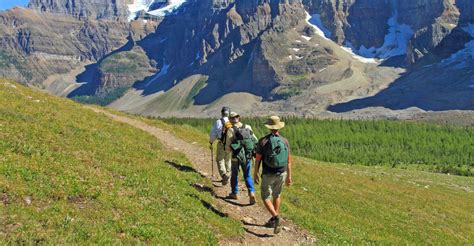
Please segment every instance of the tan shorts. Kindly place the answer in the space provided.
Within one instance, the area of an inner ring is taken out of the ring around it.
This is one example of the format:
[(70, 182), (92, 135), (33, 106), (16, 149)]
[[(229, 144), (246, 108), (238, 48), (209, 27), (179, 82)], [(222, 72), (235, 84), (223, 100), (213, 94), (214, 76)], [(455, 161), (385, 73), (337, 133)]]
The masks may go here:
[(261, 193), (261, 198), (264, 200), (270, 200), (274, 198), (278, 198), (280, 195), (287, 176), (287, 172), (285, 172), (278, 175), (276, 174), (263, 174), (262, 176)]

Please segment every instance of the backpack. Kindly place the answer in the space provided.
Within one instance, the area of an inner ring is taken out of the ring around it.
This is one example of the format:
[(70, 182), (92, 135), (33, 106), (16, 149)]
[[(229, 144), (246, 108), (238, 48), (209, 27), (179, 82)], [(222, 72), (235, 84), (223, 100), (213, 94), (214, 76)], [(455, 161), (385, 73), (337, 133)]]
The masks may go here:
[(257, 143), (256, 139), (253, 136), (253, 132), (244, 125), (240, 128), (233, 126), (235, 137), (233, 141), (230, 146), (232, 150), (232, 156), (242, 163), (244, 163), (248, 160), (251, 159), (254, 154)]
[(220, 120), (222, 124), (221, 135), (222, 136), (218, 139), (225, 145), (225, 143), (227, 132), (229, 128), (232, 128), (232, 123), (229, 121), (225, 121), (224, 118), (221, 118)]
[(263, 147), (263, 162), (267, 167), (277, 169), (275, 168), (280, 168), (284, 167), (288, 165), (288, 158), (289, 154), (288, 147), (282, 138), (279, 136), (271, 134), (267, 137), (268, 141)]

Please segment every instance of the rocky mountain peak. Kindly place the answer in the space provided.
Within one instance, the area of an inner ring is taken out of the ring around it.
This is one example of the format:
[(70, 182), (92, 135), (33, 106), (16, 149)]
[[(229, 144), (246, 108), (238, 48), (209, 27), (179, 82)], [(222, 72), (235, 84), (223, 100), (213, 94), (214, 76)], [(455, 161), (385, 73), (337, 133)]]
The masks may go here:
[(84, 17), (96, 19), (113, 18), (125, 18), (128, 14), (128, 5), (132, 0), (102, 0), (98, 1), (88, 0), (30, 0), (28, 7), (34, 9), (45, 12), (56, 14), (68, 15), (76, 17)]
[[(154, 115), (169, 112), (184, 112), (189, 108), (190, 113), (224, 102), (243, 102), (236, 97), (247, 95), (245, 102), (249, 110), (264, 105), (265, 110), (286, 111), (323, 112), (330, 104), (374, 94), (393, 83), (400, 84), (423, 80), (426, 86), (437, 92), (445, 77), (453, 81), (451, 91), (456, 93), (457, 105), (469, 105), (473, 98), (464, 98), (467, 80), (471, 84), (473, 44), (474, 2), (468, 0), (221, 0), (30, 0), (29, 9), (17, 9), (0, 14), (0, 37), (3, 56), (14, 62), (4, 63), (0, 75), (15, 77), (24, 82), (40, 83), (47, 77), (71, 72), (83, 65), (84, 70), (65, 86), (57, 88), (80, 86), (85, 88), (68, 95), (103, 95), (131, 89), (126, 95), (114, 102), (114, 107), (127, 111)], [(381, 95), (376, 101), (381, 105), (389, 97), (392, 106), (415, 104), (428, 108), (442, 107), (441, 102), (419, 103), (420, 97), (402, 103), (396, 98), (407, 95), (393, 89), (394, 96)], [(43, 66), (24, 66), (25, 61), (40, 61)], [(53, 83), (47, 82), (42, 84), (61, 85), (61, 79)], [(460, 68), (467, 72), (457, 77)], [(343, 106), (340, 110), (355, 107)], [(411, 84), (402, 88), (413, 88)]]

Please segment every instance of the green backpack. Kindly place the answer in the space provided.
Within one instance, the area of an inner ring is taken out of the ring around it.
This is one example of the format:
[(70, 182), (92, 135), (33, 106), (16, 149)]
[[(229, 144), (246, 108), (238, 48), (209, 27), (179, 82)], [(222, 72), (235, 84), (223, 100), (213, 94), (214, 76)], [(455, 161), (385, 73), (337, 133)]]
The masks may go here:
[(253, 133), (250, 129), (246, 128), (246, 125), (243, 125), (241, 128), (233, 127), (235, 137), (233, 141), (230, 146), (232, 150), (233, 154), (233, 158), (235, 158), (242, 163), (244, 163), (249, 159), (251, 159), (254, 153), (257, 142), (257, 140), (253, 137)]
[(277, 169), (275, 168), (280, 168), (284, 167), (288, 165), (288, 158), (289, 154), (288, 147), (282, 138), (278, 136), (272, 134), (268, 136), (268, 141), (263, 147), (263, 157), (264, 163), (267, 167)]

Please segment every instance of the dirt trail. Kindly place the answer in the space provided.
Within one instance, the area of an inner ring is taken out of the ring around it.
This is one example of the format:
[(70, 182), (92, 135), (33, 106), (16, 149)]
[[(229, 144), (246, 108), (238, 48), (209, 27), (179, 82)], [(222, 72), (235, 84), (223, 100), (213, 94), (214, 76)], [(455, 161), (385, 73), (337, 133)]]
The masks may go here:
[[(103, 110), (91, 107), (86, 107), (97, 113), (103, 113), (114, 120), (125, 123), (149, 133), (155, 137), (168, 148), (183, 153), (191, 162), (195, 169), (204, 176), (212, 180), (214, 187), (211, 188), (215, 198), (215, 207), (228, 216), (240, 221), (246, 233), (241, 238), (225, 239), (219, 243), (222, 245), (299, 245), (314, 244), (315, 240), (305, 231), (288, 221), (284, 221), (282, 232), (276, 235), (273, 234), (273, 230), (262, 226), (270, 217), (259, 198), (257, 205), (248, 206), (248, 198), (246, 189), (242, 186), (242, 182), (239, 182), (241, 192), (239, 200), (225, 200), (224, 198), (230, 191), (230, 185), (223, 187), (219, 181), (218, 174), (211, 178), (210, 154), (209, 150), (186, 142), (166, 131), (156, 127), (151, 126), (141, 121), (113, 114)], [(217, 173), (217, 166), (214, 171)], [(257, 199), (259, 193), (257, 190)], [(201, 187), (205, 190), (206, 187)]]

